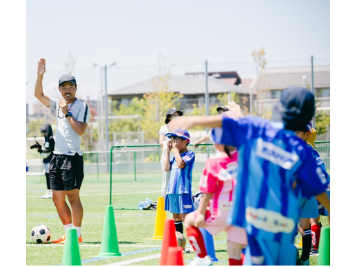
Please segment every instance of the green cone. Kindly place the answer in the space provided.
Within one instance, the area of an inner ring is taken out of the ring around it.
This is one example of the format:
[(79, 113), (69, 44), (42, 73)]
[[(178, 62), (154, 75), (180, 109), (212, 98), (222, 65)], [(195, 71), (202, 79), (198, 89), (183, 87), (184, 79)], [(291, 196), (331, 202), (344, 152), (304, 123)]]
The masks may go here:
[(62, 265), (81, 265), (81, 259), (80, 255), (78, 239), (77, 234), (77, 230), (72, 228), (73, 229), (67, 229), (66, 234), (66, 241), (64, 247), (64, 252), (63, 256)]
[(320, 265), (330, 265), (330, 227), (322, 227), (321, 230), (321, 234), (319, 244), (319, 255), (317, 264)]
[(99, 254), (100, 257), (108, 257), (121, 256), (121, 252), (120, 254), (119, 249), (115, 220), (113, 206), (107, 206), (106, 209), (105, 215), (103, 232), (101, 246), (101, 251)]

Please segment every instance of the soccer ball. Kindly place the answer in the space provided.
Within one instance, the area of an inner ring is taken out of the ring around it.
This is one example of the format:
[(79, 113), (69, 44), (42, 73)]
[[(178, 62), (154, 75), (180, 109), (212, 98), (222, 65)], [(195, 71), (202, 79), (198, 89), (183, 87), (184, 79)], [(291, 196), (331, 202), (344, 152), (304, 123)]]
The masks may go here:
[(38, 243), (38, 244), (42, 243), (46, 243), (50, 240), (51, 236), (51, 232), (49, 228), (47, 226), (43, 225), (38, 225), (34, 227), (31, 232), (31, 237), (34, 243)]
[(184, 251), (186, 244), (186, 240), (184, 236), (184, 235), (177, 231), (175, 233), (177, 240), (177, 242), (178, 246), (183, 248)]

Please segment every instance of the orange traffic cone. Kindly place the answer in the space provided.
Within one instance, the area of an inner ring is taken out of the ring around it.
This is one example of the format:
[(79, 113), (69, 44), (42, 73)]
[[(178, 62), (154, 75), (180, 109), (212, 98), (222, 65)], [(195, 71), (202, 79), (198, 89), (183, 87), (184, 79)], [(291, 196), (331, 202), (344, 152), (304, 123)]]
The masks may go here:
[(177, 243), (175, 232), (176, 231), (174, 221), (173, 219), (166, 219), (165, 222), (163, 237), (162, 246), (161, 252), (160, 265), (167, 265), (168, 257), (168, 251), (169, 247), (176, 247), (178, 246)]
[(169, 247), (168, 250), (168, 258), (167, 265), (174, 266), (180, 266), (184, 265), (183, 252), (182, 254), (183, 249), (180, 247)]

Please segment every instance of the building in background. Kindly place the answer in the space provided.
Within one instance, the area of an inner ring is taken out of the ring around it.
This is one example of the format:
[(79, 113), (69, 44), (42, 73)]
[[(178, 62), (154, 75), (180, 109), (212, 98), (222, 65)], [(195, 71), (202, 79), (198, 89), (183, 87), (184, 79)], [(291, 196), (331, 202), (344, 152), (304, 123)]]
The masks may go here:
[(55, 116), (56, 112), (50, 108), (42, 104), (44, 103), (39, 102), (35, 102), (33, 105), (33, 114), (29, 116), (29, 120), (45, 117), (46, 124), (47, 123), (54, 123), (55, 119)]
[[(181, 94), (184, 96), (180, 100), (180, 109), (185, 113), (193, 111), (193, 105), (201, 106), (205, 104), (206, 79), (204, 73), (188, 73), (185, 75), (171, 76), (169, 80), (169, 88), (167, 91)], [(247, 97), (247, 101), (246, 106), (249, 107), (250, 84), (252, 83), (252, 79), (241, 79), (236, 72), (209, 72), (208, 87), (210, 105), (219, 104), (227, 104), (225, 103), (219, 103), (217, 96), (224, 93), (236, 93), (238, 96), (241, 104), (243, 98)], [(108, 94), (113, 100), (117, 100), (117, 108), (122, 104), (129, 105), (134, 97), (142, 98), (145, 93), (153, 92), (153, 87), (152, 80), (150, 79), (122, 88), (121, 88)]]
[[(258, 115), (271, 114), (271, 110), (274, 104), (280, 99), (281, 93), (284, 89), (290, 86), (302, 86), (307, 88), (311, 88), (312, 81), (311, 80), (311, 66), (303, 66), (301, 67), (291, 67), (269, 68), (265, 68), (261, 74), (254, 80), (251, 86), (252, 90), (256, 93), (256, 100), (254, 100), (254, 110)], [(324, 66), (314, 66), (314, 84), (316, 108), (316, 117), (325, 122), (321, 125), (325, 125), (325, 129), (319, 129), (317, 140), (330, 140), (330, 122), (329, 124), (330, 116), (330, 65)]]
[[(258, 98), (255, 102), (254, 107), (258, 109), (261, 113), (261, 109), (270, 109), (280, 98), (281, 92), (286, 88), (290, 86), (303, 86), (311, 89), (311, 66), (304, 66), (302, 67), (291, 67), (269, 68), (265, 68), (262, 72), (253, 82), (251, 87), (258, 96)], [(330, 110), (330, 65), (327, 66), (314, 66), (314, 86), (316, 98), (316, 105), (318, 110)]]

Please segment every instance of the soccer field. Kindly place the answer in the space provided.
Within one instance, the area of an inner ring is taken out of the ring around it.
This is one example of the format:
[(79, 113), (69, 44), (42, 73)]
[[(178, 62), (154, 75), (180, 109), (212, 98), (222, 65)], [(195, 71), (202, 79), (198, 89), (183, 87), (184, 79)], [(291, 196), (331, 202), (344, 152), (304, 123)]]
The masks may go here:
[[(159, 265), (159, 258), (149, 260), (145, 260), (144, 257), (160, 254), (161, 244), (162, 240), (151, 240), (154, 231), (155, 211), (123, 210), (114, 210), (120, 251), (123, 256), (115, 258), (106, 258), (94, 257), (100, 253), (100, 247), (103, 229), (105, 208), (109, 203), (109, 182), (88, 182), (82, 184), (81, 197), (84, 209), (84, 215), (82, 233), (83, 241), (80, 245), (81, 260), (83, 265), (102, 265), (122, 261), (128, 261), (127, 265)], [(49, 227), (52, 233), (51, 240), (57, 239), (65, 232), (58, 216), (52, 200), (42, 199), (39, 197), (45, 193), (45, 184), (37, 182), (40, 178), (35, 180), (32, 176), (27, 182), (26, 211), (26, 249), (27, 265), (60, 265), (62, 260), (64, 245), (54, 244), (34, 244), (31, 239), (30, 233), (33, 227), (39, 224), (43, 224)], [(129, 192), (134, 188), (137, 190), (154, 189), (156, 193), (146, 193), (131, 198), (144, 201), (147, 196), (153, 201), (157, 201), (157, 198), (160, 194), (160, 183), (131, 182), (119, 184), (123, 191)], [(226, 235), (224, 232), (214, 237), (216, 255), (219, 260), (218, 265), (228, 265)], [(187, 263), (194, 258), (194, 254), (184, 254), (184, 259)], [(193, 180), (193, 192), (196, 192), (198, 187), (198, 180)], [(311, 257), (310, 261), (312, 265), (316, 265), (316, 261), (317, 257)], [(322, 218), (323, 226), (328, 226), (327, 217)], [(138, 202), (132, 199), (132, 203), (137, 207)], [(131, 194), (123, 195), (126, 199), (130, 198)], [(296, 243), (299, 243), (301, 237), (297, 236)], [(167, 214), (168, 219), (172, 217), (168, 212)], [(136, 262), (129, 261), (136, 258)]]

